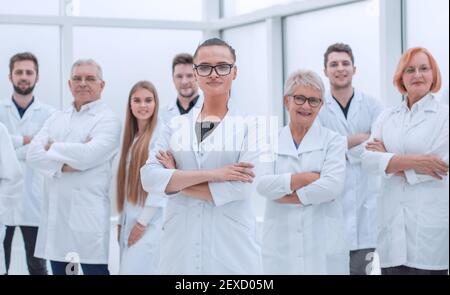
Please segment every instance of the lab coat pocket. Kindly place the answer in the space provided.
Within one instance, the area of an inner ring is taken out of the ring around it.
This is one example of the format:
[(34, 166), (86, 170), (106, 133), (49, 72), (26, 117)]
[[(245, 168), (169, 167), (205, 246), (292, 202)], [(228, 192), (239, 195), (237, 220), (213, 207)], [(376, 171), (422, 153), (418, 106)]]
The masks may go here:
[[(105, 220), (103, 206), (101, 202), (96, 202), (95, 198), (97, 198), (97, 196), (86, 194), (88, 193), (77, 191), (73, 191), (72, 194), (70, 211), (69, 220), (69, 225), (72, 230), (79, 232), (91, 233), (95, 233), (104, 232), (105, 228), (104, 224)], [(92, 203), (100, 203), (97, 205)]]

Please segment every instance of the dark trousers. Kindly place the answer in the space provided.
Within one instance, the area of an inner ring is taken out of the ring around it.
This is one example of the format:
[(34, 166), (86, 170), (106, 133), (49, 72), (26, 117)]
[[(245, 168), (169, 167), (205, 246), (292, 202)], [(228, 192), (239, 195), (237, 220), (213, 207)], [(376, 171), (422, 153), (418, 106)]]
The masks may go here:
[(412, 268), (407, 266), (402, 265), (400, 266), (385, 268), (381, 268), (381, 274), (384, 275), (448, 275), (448, 270), (428, 270)]
[(362, 249), (354, 250), (350, 251), (350, 275), (370, 275), (372, 271), (373, 267), (373, 262), (375, 249), (371, 248), (367, 249)]
[[(79, 275), (79, 264), (70, 263), (62, 262), (54, 261), (50, 261), (53, 275)], [(108, 264), (80, 264), (84, 275), (109, 275)]]
[[(38, 227), (28, 226), (19, 226), (21, 230), (23, 237), (25, 248), (26, 258), (28, 270), (31, 275), (48, 275), (46, 264), (46, 260), (39, 258), (35, 257), (34, 254), (37, 235), (38, 231)], [(14, 235), (15, 230), (16, 226), (7, 226), (6, 231), (5, 238), (3, 242), (5, 254), (5, 259), (6, 267), (7, 273), (10, 266), (12, 242)]]

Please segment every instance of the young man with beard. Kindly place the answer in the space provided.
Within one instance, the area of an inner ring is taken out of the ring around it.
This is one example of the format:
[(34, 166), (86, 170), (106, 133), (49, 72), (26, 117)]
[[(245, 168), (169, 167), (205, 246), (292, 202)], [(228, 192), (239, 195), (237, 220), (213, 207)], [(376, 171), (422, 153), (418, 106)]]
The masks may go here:
[(46, 261), (34, 256), (35, 245), (40, 217), (40, 210), (43, 197), (43, 177), (30, 168), (25, 162), (28, 147), (33, 137), (41, 128), (48, 117), (54, 112), (53, 108), (38, 101), (34, 96), (33, 91), (39, 79), (39, 67), (37, 58), (31, 53), (26, 52), (16, 54), (10, 58), (10, 68), (9, 79), (13, 87), (13, 96), (0, 102), (0, 120), (6, 127), (11, 135), (13, 145), (23, 173), (22, 197), (18, 206), (8, 214), (6, 234), (3, 242), (5, 251), (6, 269), (9, 269), (11, 254), (11, 246), (16, 226), (19, 226), (22, 233), (25, 245), (26, 259), (29, 273), (33, 275), (47, 275)]
[(172, 76), (174, 85), (177, 91), (177, 98), (175, 101), (161, 109), (160, 117), (164, 123), (168, 123), (173, 117), (189, 113), (194, 107), (201, 107), (203, 100), (199, 95), (197, 82), (194, 76), (193, 63), (193, 56), (187, 53), (180, 53), (174, 57), (172, 64)]
[(325, 97), (323, 106), (319, 114), (319, 118), (324, 126), (339, 133), (347, 138), (348, 148), (346, 155), (346, 180), (343, 194), (339, 199), (342, 204), (347, 227), (347, 237), (350, 247), (350, 274), (355, 275), (370, 274), (373, 260), (376, 242), (376, 199), (379, 188), (379, 177), (366, 174), (361, 168), (361, 155), (364, 150), (364, 142), (370, 137), (371, 127), (382, 109), (380, 101), (354, 88), (352, 84), (352, 79), (356, 71), (353, 52), (348, 44), (337, 43), (328, 47), (324, 55), (324, 72), (330, 83), (330, 91)]

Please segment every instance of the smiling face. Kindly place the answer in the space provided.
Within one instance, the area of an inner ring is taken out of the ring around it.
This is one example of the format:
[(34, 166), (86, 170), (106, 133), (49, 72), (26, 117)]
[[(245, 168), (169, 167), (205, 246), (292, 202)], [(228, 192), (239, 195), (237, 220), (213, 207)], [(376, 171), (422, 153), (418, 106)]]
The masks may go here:
[(147, 89), (143, 88), (139, 88), (132, 94), (130, 102), (130, 108), (133, 115), (138, 121), (145, 122), (149, 121), (153, 115), (155, 108), (156, 103), (155, 102), (155, 98), (153, 93)]
[(325, 76), (329, 78), (330, 84), (333, 89), (341, 89), (351, 87), (353, 75), (355, 74), (356, 70), (350, 57), (348, 53), (344, 52), (332, 52), (328, 55), (328, 59), (324, 71)]
[(173, 76), (173, 81), (179, 97), (187, 98), (191, 98), (197, 95), (198, 91), (198, 86), (194, 76), (193, 64), (178, 64), (174, 67)]
[(103, 80), (99, 77), (99, 73), (98, 69), (95, 65), (91, 64), (81, 64), (83, 65), (76, 66), (73, 70), (71, 80), (69, 80), (69, 86), (73, 96), (75, 100), (75, 104), (79, 107), (83, 105), (99, 99), (103, 90), (105, 84)]
[(33, 61), (29, 60), (22, 61), (18, 61), (14, 63), (13, 69), (9, 76), (9, 78), (13, 86), (15, 93), (22, 95), (27, 95), (33, 92), (33, 90), (38, 80), (38, 75), (36, 71), (36, 67)]
[[(219, 76), (215, 70), (212, 70), (211, 74), (205, 77), (199, 76), (195, 70), (194, 72), (199, 86), (202, 90), (206, 98), (210, 97), (225, 96), (229, 96), (233, 80), (237, 77), (237, 69), (235, 65), (231, 70), (230, 74), (223, 76)], [(214, 66), (222, 64), (234, 64), (234, 60), (232, 54), (228, 48), (224, 46), (213, 45), (211, 46), (207, 46), (200, 48), (194, 61), (196, 65), (207, 65)]]
[(291, 123), (295, 126), (301, 126), (305, 128), (309, 128), (313, 123), (318, 114), (321, 107), (322, 103), (316, 107), (312, 107), (307, 100), (301, 105), (297, 104), (292, 96), (299, 96), (301, 95), (311, 99), (312, 97), (322, 99), (320, 91), (314, 88), (307, 86), (297, 86), (291, 96), (284, 96), (284, 102), (285, 106), (289, 114)]
[(411, 60), (406, 66), (403, 73), (402, 77), (403, 85), (407, 91), (408, 99), (415, 101), (425, 96), (430, 90), (432, 86), (433, 80), (433, 74), (428, 56), (422, 52), (418, 52), (412, 56)]

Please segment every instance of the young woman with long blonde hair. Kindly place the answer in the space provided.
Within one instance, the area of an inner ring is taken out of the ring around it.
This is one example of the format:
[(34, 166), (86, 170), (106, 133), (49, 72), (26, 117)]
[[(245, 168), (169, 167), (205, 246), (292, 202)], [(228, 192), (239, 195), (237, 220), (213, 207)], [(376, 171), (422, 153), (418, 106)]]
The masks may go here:
[(152, 139), (156, 133), (159, 103), (157, 91), (153, 84), (147, 81), (140, 81), (135, 84), (130, 91), (127, 107), (123, 139), (117, 179), (117, 208), (121, 214), (118, 231), (121, 257), (119, 274), (156, 274), (159, 258), (159, 242), (161, 233), (164, 201), (160, 196), (147, 194), (143, 189), (140, 180), (140, 169), (147, 160)]

